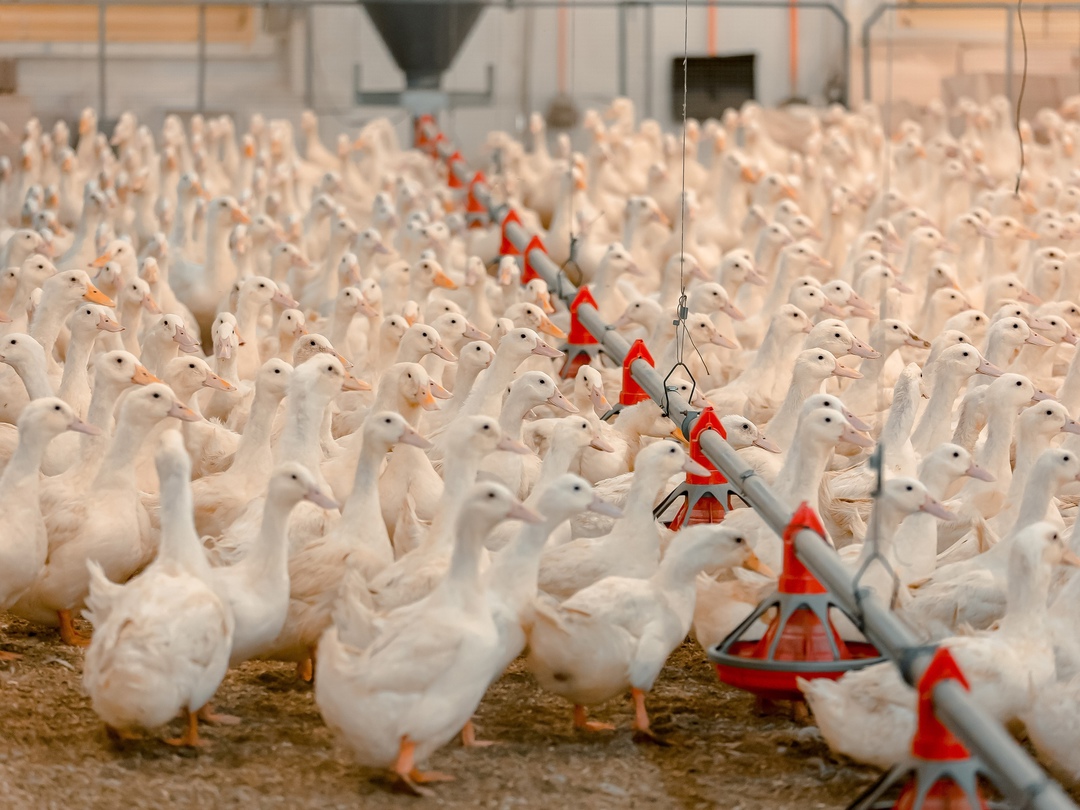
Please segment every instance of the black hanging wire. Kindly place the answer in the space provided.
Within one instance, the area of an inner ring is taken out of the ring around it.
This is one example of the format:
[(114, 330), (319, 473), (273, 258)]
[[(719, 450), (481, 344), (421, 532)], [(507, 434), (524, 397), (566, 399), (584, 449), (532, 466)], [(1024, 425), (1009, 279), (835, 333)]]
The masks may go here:
[(686, 190), (686, 152), (688, 73), (688, 21), (689, 7), (688, 0), (684, 0), (684, 53), (683, 64), (682, 135), (680, 213), (680, 254), (679, 258), (680, 294), (675, 318), (672, 323), (676, 328), (675, 341), (676, 361), (664, 379), (664, 412), (669, 415), (670, 407), (670, 393), (677, 389), (668, 383), (677, 370), (682, 368), (689, 378), (691, 388), (689, 399), (693, 399), (696, 388), (696, 381), (691, 371), (684, 361), (683, 351), (685, 339), (689, 337), (693, 348), (704, 364), (700, 351), (689, 334), (685, 323), (689, 313), (685, 277), (685, 222), (688, 208)]
[(853, 579), (853, 588), (858, 618), (861, 624), (863, 617), (862, 600), (871, 593), (861, 587), (862, 580), (872, 564), (876, 561), (886, 570), (892, 580), (892, 590), (888, 603), (891, 608), (895, 609), (900, 585), (900, 578), (890, 562), (881, 552), (880, 519), (880, 508), (883, 495), (884, 471), (884, 447), (879, 443), (868, 463), (875, 473), (875, 487), (872, 493), (873, 503), (870, 522), (864, 542), (864, 548), (869, 547), (871, 552), (862, 562)]
[[(1019, 147), (1020, 163), (1013, 196), (1019, 196), (1022, 177), (1025, 166), (1025, 149), (1021, 131), (1021, 107), (1025, 93), (1028, 74), (1028, 47), (1022, 9), (1023, 0), (1017, 0), (1017, 13), (1023, 45), (1023, 66), (1021, 84), (1016, 104), (1015, 123)], [(1007, 47), (1012, 48), (1011, 40)]]

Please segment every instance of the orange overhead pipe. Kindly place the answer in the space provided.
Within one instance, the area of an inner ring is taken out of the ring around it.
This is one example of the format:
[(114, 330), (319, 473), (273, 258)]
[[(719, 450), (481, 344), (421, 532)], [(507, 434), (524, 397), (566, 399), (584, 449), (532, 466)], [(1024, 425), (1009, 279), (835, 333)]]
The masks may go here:
[(789, 72), (790, 94), (793, 98), (797, 96), (798, 74), (798, 6), (797, 0), (792, 0), (789, 6)]
[(557, 14), (557, 83), (559, 95), (566, 95), (567, 85), (566, 65), (567, 61), (567, 43), (568, 11), (565, 0), (559, 4)]
[(717, 56), (717, 10), (713, 0), (709, 0), (707, 8), (707, 50), (708, 56), (713, 57)]

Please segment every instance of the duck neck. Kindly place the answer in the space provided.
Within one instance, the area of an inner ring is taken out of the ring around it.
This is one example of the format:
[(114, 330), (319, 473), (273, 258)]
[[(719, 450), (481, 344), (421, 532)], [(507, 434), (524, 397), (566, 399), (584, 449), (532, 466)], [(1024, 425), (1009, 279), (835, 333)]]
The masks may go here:
[(889, 411), (880, 439), (887, 453), (893, 454), (910, 438), (916, 415), (916, 400), (918, 389), (907, 385), (903, 385), (898, 387)]
[(788, 457), (775, 482), (776, 493), (793, 507), (804, 501), (816, 507), (818, 500), (818, 491), (832, 448), (828, 443), (799, 441), (797, 436), (791, 448)]
[(536, 598), (541, 554), (549, 536), (566, 518), (562, 516), (548, 517), (540, 524), (523, 523), (515, 538), (495, 556), (485, 576), (489, 591), (498, 595), (505, 601), (512, 601), (513, 609), (520, 609), (530, 604)]
[(469, 364), (459, 364), (458, 372), (454, 380), (454, 389), (452, 398), (443, 409), (447, 414), (453, 414), (459, 412), (480, 373), (483, 368)]
[(457, 540), (453, 549), (447, 574), (438, 588), (445, 594), (450, 593), (462, 602), (474, 604), (484, 604), (484, 595), (480, 573), (480, 565), (486, 537), (492, 527), (489, 521), (480, 526), (475, 525), (473, 516), (465, 510), (456, 520)]
[(210, 290), (218, 291), (226, 282), (225, 275), (226, 263), (229, 259), (229, 250), (228, 246), (229, 234), (228, 226), (220, 222), (215, 218), (208, 227), (206, 258), (204, 267), (203, 282)]
[(1010, 534), (1014, 534), (1029, 525), (1046, 519), (1047, 512), (1056, 493), (1057, 489), (1048, 470), (1036, 465), (1026, 480), (1016, 519), (1011, 528)]
[(956, 374), (940, 373), (935, 375), (931, 396), (926, 408), (916, 426), (913, 439), (918, 440), (920, 448), (927, 451), (943, 441), (951, 424), (951, 412), (962, 382)]
[(158, 551), (157, 561), (175, 563), (184, 569), (200, 576), (209, 577), (210, 567), (198, 537), (194, 521), (194, 508), (190, 482), (181, 471), (170, 471), (161, 480), (161, 540)]
[(660, 469), (653, 467), (637, 468), (633, 475), (624, 513), (625, 525), (631, 527), (648, 527), (654, 523), (653, 510), (662, 489), (667, 483), (667, 478)]
[(45, 370), (35, 357), (30, 363), (14, 366), (26, 389), (29, 399), (33, 400), (53, 396), (54, 392), (51, 383)]
[(297, 502), (274, 497), (272, 493), (268, 493), (265, 501), (258, 548), (258, 553), (247, 554), (234, 568), (246, 564), (246, 569), (241, 572), (246, 575), (249, 583), (263, 587), (265, 583), (272, 583), (288, 576), (288, 526), (291, 513)]
[(1009, 465), (1009, 453), (1011, 446), (1014, 425), (1017, 417), (1014, 407), (1010, 405), (988, 402), (987, 436), (978, 460), (979, 464), (1001, 481), (1011, 472)]
[(233, 465), (245, 470), (269, 470), (273, 463), (270, 441), (274, 421), (282, 398), (265, 390), (260, 392), (257, 385), (248, 419), (239, 441)]
[(44, 347), (47, 361), (52, 357), (53, 348), (63, 325), (63, 320), (65, 313), (61, 302), (50, 296), (45, 296), (36, 310), (29, 329), (30, 336), (37, 340)]
[(532, 410), (534, 404), (527, 401), (524, 397), (511, 394), (504, 403), (499, 419), (499, 424), (502, 435), (517, 441), (521, 440), (525, 416)]
[[(64, 363), (62, 376), (58, 395), (62, 399), (74, 406), (76, 400), (82, 397), (76, 397), (76, 392), (89, 392), (89, 378), (87, 368), (97, 335), (96, 331), (91, 334), (77, 333), (73, 334)], [(80, 412), (79, 417), (87, 415)]]
[(93, 483), (93, 489), (109, 489), (130, 492), (137, 491), (137, 483), (135, 479), (135, 462), (140, 449), (156, 422), (148, 423), (144, 421), (127, 418), (121, 413), (113, 439), (103, 459)]
[(37, 430), (19, 430), (17, 446), (0, 478), (0, 497), (16, 486), (25, 482), (32, 483), (36, 489), (39, 478), (39, 470), (51, 437), (46, 437)]
[(1057, 395), (1058, 400), (1066, 407), (1072, 416), (1076, 416), (1080, 408), (1080, 350), (1074, 354), (1067, 371), (1064, 380)]
[(448, 550), (453, 542), (453, 529), (459, 518), (461, 505), (470, 489), (475, 483), (479, 472), (481, 459), (477, 453), (466, 450), (448, 455), (446, 460), (444, 486), (438, 509), (430, 527), (419, 548), (424, 555)]
[(1000, 624), (999, 632), (1011, 637), (1030, 639), (1046, 638), (1048, 631), (1047, 594), (1050, 588), (1052, 569), (1040, 559), (1034, 557), (1028, 549), (1014, 548), (1010, 561), (1006, 587), (1006, 610)]
[(286, 403), (285, 426), (278, 445), (278, 459), (282, 461), (296, 461), (303, 464), (318, 480), (322, 479), (320, 467), (322, 461), (321, 440), (321, 431), (323, 415), (330, 401), (325, 395), (313, 390), (309, 390), (298, 385), (292, 386)]
[(365, 441), (361, 450), (356, 468), (353, 486), (343, 507), (341, 519), (338, 524), (346, 533), (354, 548), (362, 544), (370, 550), (379, 552), (387, 566), (393, 562), (393, 549), (385, 523), (382, 519), (378, 481), (380, 468), (388, 448), (371, 441)]

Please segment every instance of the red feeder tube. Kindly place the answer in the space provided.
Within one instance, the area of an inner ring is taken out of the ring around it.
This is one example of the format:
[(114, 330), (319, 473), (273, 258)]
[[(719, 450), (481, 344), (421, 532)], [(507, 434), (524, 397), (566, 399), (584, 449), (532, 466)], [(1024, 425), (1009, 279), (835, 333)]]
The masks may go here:
[[(798, 558), (794, 544), (795, 536), (804, 529), (820, 534), (824, 543), (824, 530), (816, 513), (804, 502), (795, 512), (784, 534), (784, 570), (778, 580), (778, 590), (762, 601), (746, 620), (708, 654), (723, 682), (767, 699), (797, 701), (803, 700), (796, 680), (826, 677), (834, 680), (851, 670), (884, 660), (873, 645), (865, 641), (844, 641), (829, 618), (832, 610), (847, 614)], [(751, 640), (742, 638), (762, 616), (775, 608), (775, 614), (762, 638)]]
[[(988, 810), (988, 804), (979, 786), (980, 766), (967, 749), (936, 716), (932, 696), (934, 688), (943, 681), (953, 680), (965, 689), (969, 688), (968, 682), (948, 649), (943, 647), (938, 649), (918, 683), (918, 724), (912, 743), (912, 759), (894, 768), (851, 806), (851, 810), (870, 810), (877, 807), (887, 807), (893, 810)], [(903, 782), (896, 803), (881, 803), (883, 798)]]

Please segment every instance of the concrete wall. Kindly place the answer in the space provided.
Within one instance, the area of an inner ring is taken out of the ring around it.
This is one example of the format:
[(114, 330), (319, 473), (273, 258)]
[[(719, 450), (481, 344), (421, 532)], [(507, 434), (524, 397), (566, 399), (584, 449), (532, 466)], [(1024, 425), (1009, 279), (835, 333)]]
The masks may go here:
[[(444, 122), (462, 144), (475, 144), (492, 128), (516, 129), (531, 109), (545, 110), (556, 93), (556, 9), (488, 8), (469, 37), (443, 83), (447, 90), (481, 90), (487, 64), (495, 65), (495, 98), (491, 108), (456, 110)], [(258, 24), (260, 33), (251, 47), (211, 46), (206, 98), (208, 111), (229, 111), (244, 119), (255, 110), (294, 115), (302, 109), (304, 80), (304, 17), (296, 16), (291, 23)], [(326, 136), (383, 112), (405, 117), (397, 110), (357, 109), (353, 103), (353, 69), (360, 64), (363, 86), (369, 90), (400, 90), (404, 81), (363, 10), (358, 7), (324, 7), (313, 10), (315, 107), (324, 115)], [(110, 45), (107, 77), (109, 118), (126, 108), (137, 110), (154, 125), (166, 112), (193, 110), (196, 96), (195, 46)], [(74, 117), (83, 106), (98, 104), (96, 45), (64, 45), (0, 45), (0, 55), (19, 58), (19, 91), (44, 118)], [(683, 6), (655, 7), (649, 31), (644, 9), (627, 12), (626, 88), (643, 115), (651, 114), (670, 127), (671, 60), (683, 51)], [(756, 52), (758, 94), (763, 103), (776, 104), (793, 94), (788, 81), (788, 15), (786, 9), (718, 8), (717, 42), (719, 54)], [(571, 94), (580, 108), (602, 105), (618, 92), (617, 19), (615, 9), (580, 9), (572, 12), (573, 46), (567, 66)], [(818, 101), (840, 64), (840, 28), (824, 13), (805, 9), (800, 15), (800, 82), (794, 93)], [(690, 8), (688, 45), (691, 55), (706, 54), (706, 9)], [(647, 64), (646, 33), (652, 36), (652, 62)]]

